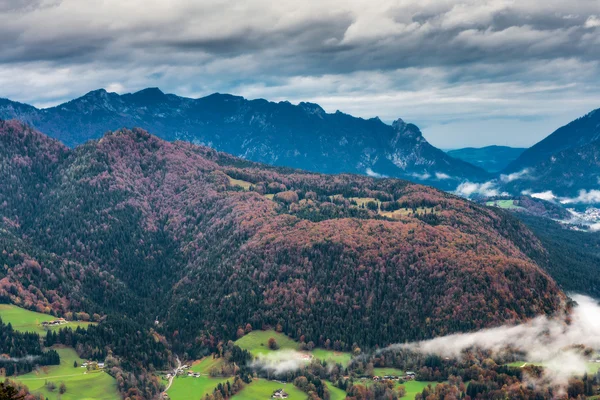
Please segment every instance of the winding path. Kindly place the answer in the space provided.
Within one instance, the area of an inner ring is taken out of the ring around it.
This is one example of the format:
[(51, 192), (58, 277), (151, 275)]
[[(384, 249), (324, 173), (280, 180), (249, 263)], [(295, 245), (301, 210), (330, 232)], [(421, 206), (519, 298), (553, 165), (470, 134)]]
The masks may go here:
[(181, 369), (181, 364), (180, 359), (176, 355), (177, 366), (173, 372), (171, 377), (169, 378), (169, 382), (162, 394), (165, 395), (166, 393), (170, 388), (172, 384), (174, 379), (177, 375), (177, 374)]

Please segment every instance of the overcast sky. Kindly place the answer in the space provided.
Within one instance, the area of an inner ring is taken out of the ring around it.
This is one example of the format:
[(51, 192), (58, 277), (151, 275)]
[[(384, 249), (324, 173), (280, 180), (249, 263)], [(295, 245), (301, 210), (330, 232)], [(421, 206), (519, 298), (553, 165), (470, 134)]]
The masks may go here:
[(398, 117), (417, 124), (432, 143), (443, 148), (497, 144), (528, 147), (560, 126), (600, 106), (600, 0), (481, 0), (465, 1), (443, 0), (201, 0), (0, 0), (0, 96), (42, 107), (54, 105), (98, 88), (123, 93), (156, 86), (167, 92), (197, 98), (217, 91), (270, 100), (309, 101), (318, 103), (329, 112), (341, 111), (364, 117), (378, 116), (387, 123)]

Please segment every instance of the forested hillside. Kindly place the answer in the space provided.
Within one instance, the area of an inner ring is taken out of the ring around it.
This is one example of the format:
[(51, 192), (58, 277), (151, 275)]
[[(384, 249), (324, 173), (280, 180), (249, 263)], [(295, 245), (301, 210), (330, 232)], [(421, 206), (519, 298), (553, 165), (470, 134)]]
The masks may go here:
[(46, 136), (16, 122), (0, 122), (0, 265), (5, 265), (0, 282), (0, 295), (9, 301), (59, 315), (71, 311), (108, 316), (92, 333), (98, 337), (78, 340), (111, 345), (119, 355), (125, 353), (127, 339), (109, 338), (139, 328), (135, 352), (145, 355), (131, 364), (132, 369), (145, 364), (161, 365), (169, 360), (163, 345), (180, 354), (199, 355), (223, 339), (234, 338), (239, 326), (278, 327), (293, 338), (339, 349), (350, 349), (353, 343), (368, 347), (475, 329), (556, 311), (565, 298), (553, 280), (524, 253), (544, 253), (541, 244), (519, 221), (507, 215), (427, 187), (398, 180), (346, 175), (330, 176), (265, 166), (184, 142), (166, 142), (139, 129), (118, 131), (70, 150)]

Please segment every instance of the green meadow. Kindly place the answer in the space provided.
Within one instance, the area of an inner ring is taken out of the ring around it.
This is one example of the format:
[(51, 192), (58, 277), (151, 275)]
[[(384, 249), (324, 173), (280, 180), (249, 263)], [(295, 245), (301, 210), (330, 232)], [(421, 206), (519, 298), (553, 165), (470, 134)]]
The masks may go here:
[(325, 361), (329, 363), (341, 364), (343, 366), (347, 366), (350, 362), (352, 357), (350, 353), (333, 351), (328, 350), (319, 348), (315, 348), (311, 352), (315, 358)]
[(268, 346), (268, 341), (271, 337), (275, 339), (280, 350), (286, 349), (295, 350), (299, 350), (299, 344), (284, 334), (271, 330), (266, 331), (253, 331), (247, 334), (236, 341), (235, 344), (241, 348), (249, 351), (254, 356), (263, 355), (273, 351)]
[(78, 326), (86, 328), (92, 323), (88, 322), (74, 321), (70, 321), (66, 324), (47, 328), (41, 325), (41, 323), (51, 321), (57, 319), (54, 316), (24, 309), (14, 305), (6, 304), (0, 304), (0, 317), (5, 324), (10, 323), (16, 331), (37, 333), (40, 335), (45, 335), (48, 330), (57, 330), (68, 327), (74, 329)]
[(408, 399), (414, 399), (418, 393), (422, 393), (423, 389), (430, 385), (433, 389), (439, 383), (435, 382), (413, 381), (409, 381), (401, 385), (405, 386), (406, 394), (401, 398)]
[[(284, 334), (271, 330), (266, 331), (252, 331), (239, 339), (234, 343), (241, 348), (248, 350), (254, 356), (267, 354), (273, 351), (268, 346), (268, 341), (271, 337), (275, 339), (279, 350), (299, 350), (299, 343), (290, 338)], [(334, 363), (339, 363), (346, 366), (351, 362), (351, 354), (346, 352), (339, 352), (318, 348), (306, 352), (311, 354), (317, 359)]]
[(219, 368), (223, 362), (223, 359), (219, 358), (212, 358), (212, 356), (209, 356), (194, 362), (191, 366), (190, 370), (197, 373), (204, 374), (208, 375), (213, 367)]
[[(121, 398), (118, 393), (116, 380), (104, 371), (89, 371), (85, 368), (73, 366), (75, 360), (80, 366), (85, 360), (79, 358), (73, 348), (63, 347), (55, 347), (60, 356), (60, 365), (56, 366), (41, 367), (37, 370), (27, 374), (11, 378), (26, 385), (32, 393), (41, 395), (50, 400), (117, 400)], [(51, 392), (46, 386), (46, 382), (53, 382), (57, 387)], [(59, 387), (61, 383), (65, 383), (67, 391), (63, 394), (59, 394)]]
[(306, 394), (294, 386), (293, 383), (282, 383), (260, 379), (256, 379), (237, 394), (231, 398), (234, 400), (258, 400), (262, 399), (269, 400), (275, 390), (282, 389), (289, 395), (288, 400), (304, 400), (307, 398), (307, 394)]
[(399, 377), (404, 376), (404, 372), (402, 370), (394, 368), (374, 368), (373, 372), (375, 376), (381, 376), (379, 377), (388, 376), (397, 376)]
[(326, 385), (330, 394), (330, 400), (344, 400), (346, 397), (346, 392), (334, 386), (331, 382), (327, 381)]
[(486, 202), (487, 207), (488, 206), (493, 206), (505, 209), (515, 209), (522, 208), (521, 206), (515, 205), (514, 200), (497, 200), (495, 201), (490, 201)]

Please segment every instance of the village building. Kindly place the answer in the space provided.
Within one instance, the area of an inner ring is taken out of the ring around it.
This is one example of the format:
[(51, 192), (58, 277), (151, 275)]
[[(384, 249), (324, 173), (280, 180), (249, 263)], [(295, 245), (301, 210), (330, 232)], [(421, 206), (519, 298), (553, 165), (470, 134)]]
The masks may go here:
[(272, 398), (277, 399), (286, 399), (288, 398), (288, 394), (282, 389), (278, 389), (273, 393)]
[(44, 321), (40, 324), (43, 326), (54, 326), (63, 325), (68, 323), (68, 321), (63, 318), (57, 318), (57, 319), (50, 321)]

